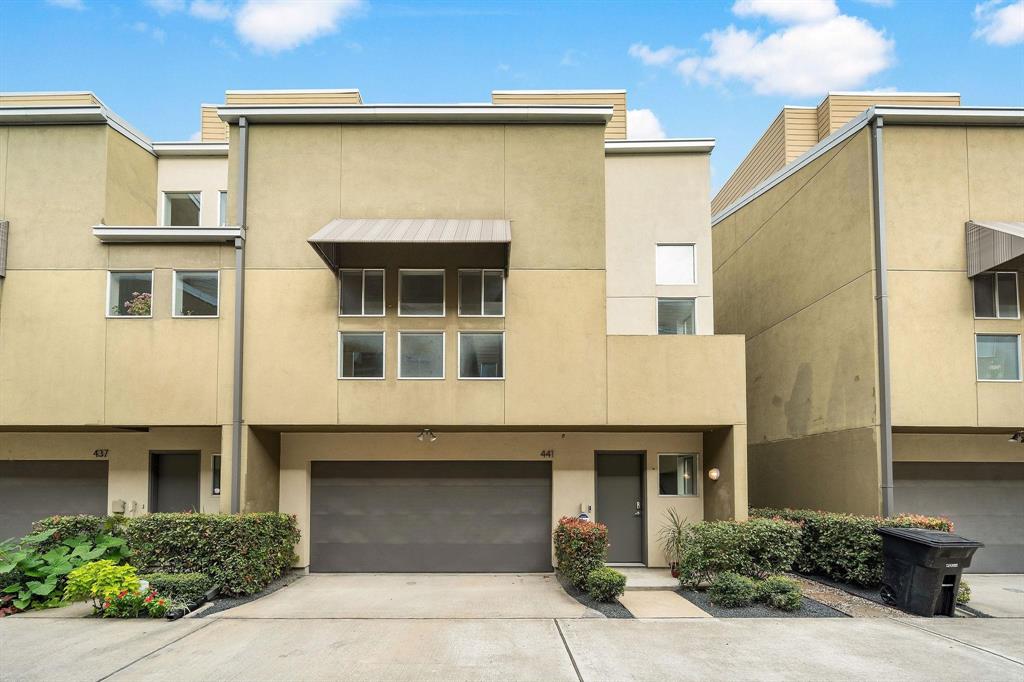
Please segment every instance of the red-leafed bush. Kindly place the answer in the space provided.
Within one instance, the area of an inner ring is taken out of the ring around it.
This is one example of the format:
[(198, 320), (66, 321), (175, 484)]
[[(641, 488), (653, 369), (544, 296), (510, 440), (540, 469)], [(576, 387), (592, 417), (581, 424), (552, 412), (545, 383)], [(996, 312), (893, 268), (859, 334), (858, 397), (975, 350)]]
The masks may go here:
[(558, 571), (579, 589), (586, 589), (588, 576), (594, 570), (602, 567), (607, 556), (608, 544), (607, 526), (601, 524), (582, 520), (572, 517), (563, 517), (559, 521), (553, 535)]

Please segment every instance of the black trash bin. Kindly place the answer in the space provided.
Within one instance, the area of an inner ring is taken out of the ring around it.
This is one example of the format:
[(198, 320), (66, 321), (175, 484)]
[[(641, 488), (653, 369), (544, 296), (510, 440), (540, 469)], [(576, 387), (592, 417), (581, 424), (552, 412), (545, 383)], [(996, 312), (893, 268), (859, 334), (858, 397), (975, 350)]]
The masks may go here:
[(929, 529), (883, 527), (876, 530), (883, 539), (884, 568), (881, 595), (885, 602), (914, 614), (929, 617), (936, 615), (954, 616), (956, 599), (963, 569), (969, 567), (975, 551), (985, 545), (950, 533)]

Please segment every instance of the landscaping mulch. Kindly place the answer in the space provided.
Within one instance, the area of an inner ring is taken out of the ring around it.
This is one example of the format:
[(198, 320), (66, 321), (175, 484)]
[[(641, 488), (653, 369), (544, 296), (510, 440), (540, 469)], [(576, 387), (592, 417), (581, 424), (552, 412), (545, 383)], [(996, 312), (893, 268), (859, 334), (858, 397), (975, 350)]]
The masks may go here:
[(577, 588), (560, 574), (556, 572), (557, 579), (563, 590), (581, 604), (599, 612), (607, 618), (617, 618), (630, 619), (635, 617), (628, 610), (618, 602), (601, 602), (596, 600), (591, 597), (584, 591)]
[(209, 608), (203, 609), (201, 613), (197, 613), (194, 617), (203, 618), (241, 605), (261, 598), (289, 585), (305, 575), (303, 569), (294, 569), (286, 572), (280, 577), (272, 582), (261, 592), (250, 595), (225, 597), (227, 596), (220, 596), (212, 602)]
[[(840, 591), (867, 602), (876, 609), (884, 610), (884, 615), (894, 617), (907, 617), (911, 615), (904, 611), (888, 605), (882, 600), (879, 587), (870, 588), (852, 584), (835, 581), (823, 576), (800, 574), (799, 578), (826, 586), (835, 590)], [(968, 606), (957, 604), (957, 617), (966, 617), (987, 618), (991, 616)]]
[(727, 608), (714, 605), (705, 591), (682, 588), (678, 588), (676, 592), (712, 616), (719, 618), (842, 618), (848, 616), (841, 612), (806, 596), (803, 597), (801, 608), (795, 611), (789, 612), (768, 607), (763, 604), (754, 604), (745, 607)]

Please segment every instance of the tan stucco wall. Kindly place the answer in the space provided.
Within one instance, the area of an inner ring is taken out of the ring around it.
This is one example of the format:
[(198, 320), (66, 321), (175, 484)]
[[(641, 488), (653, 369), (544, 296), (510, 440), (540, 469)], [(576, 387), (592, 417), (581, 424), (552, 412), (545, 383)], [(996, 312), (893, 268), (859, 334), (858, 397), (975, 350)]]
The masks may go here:
[[(422, 459), (459, 460), (544, 460), (539, 453), (544, 450), (553, 450), (552, 528), (560, 516), (576, 515), (585, 507), (593, 507), (595, 503), (594, 455), (596, 451), (646, 451), (646, 537), (649, 565), (665, 566), (665, 560), (658, 546), (657, 535), (668, 509), (674, 508), (691, 522), (702, 520), (704, 513), (704, 486), (709, 485), (703, 470), (697, 497), (661, 497), (657, 495), (657, 454), (662, 453), (701, 453), (702, 433), (586, 433), (582, 432), (448, 433), (439, 430), (436, 443), (419, 443), (415, 433), (281, 433), (281, 468), (280, 511), (296, 515), (302, 535), (297, 550), (299, 567), (309, 563), (309, 520), (310, 462), (318, 460), (418, 460)], [(600, 509), (593, 509), (595, 519), (600, 521)]]
[(157, 175), (157, 160), (154, 155), (115, 130), (107, 127), (107, 157), (106, 202), (103, 221), (110, 225), (154, 225), (156, 203), (154, 195)]
[(1006, 433), (894, 433), (893, 438), (893, 461), (970, 462), (1024, 462), (1024, 448), (1020, 444), (1009, 441)]
[[(608, 334), (657, 334), (657, 297), (696, 298), (696, 334), (714, 334), (710, 216), (708, 205), (710, 171), (708, 154), (657, 154), (625, 155), (615, 154), (606, 157), (606, 232), (608, 313)], [(695, 285), (656, 286), (655, 251), (658, 243), (673, 244), (693, 244), (695, 248)]]
[(108, 513), (114, 500), (126, 501), (126, 516), (135, 516), (146, 513), (149, 506), (149, 452), (154, 451), (199, 451), (201, 455), (200, 494), (200, 512), (218, 512), (220, 507), (220, 497), (212, 494), (212, 455), (221, 452), (220, 431), (215, 428), (154, 428), (147, 432), (117, 433), (105, 432), (52, 433), (0, 432), (0, 459), (27, 460), (92, 460), (95, 450), (108, 449)]
[[(159, 159), (157, 186), (154, 201), (157, 207), (157, 222), (164, 225), (164, 213), (165, 209), (164, 192), (172, 192), (197, 191), (201, 193), (200, 225), (206, 227), (215, 227), (219, 225), (219, 192), (228, 188), (228, 158), (224, 157), (165, 157)], [(236, 224), (229, 210), (229, 218), (225, 224), (230, 225)]]
[[(709, 520), (746, 519), (748, 515), (747, 435), (745, 424), (709, 431), (703, 434), (704, 449), (702, 479), (704, 490), (704, 518)], [(721, 475), (717, 481), (711, 481), (706, 474), (713, 468), (719, 469)]]

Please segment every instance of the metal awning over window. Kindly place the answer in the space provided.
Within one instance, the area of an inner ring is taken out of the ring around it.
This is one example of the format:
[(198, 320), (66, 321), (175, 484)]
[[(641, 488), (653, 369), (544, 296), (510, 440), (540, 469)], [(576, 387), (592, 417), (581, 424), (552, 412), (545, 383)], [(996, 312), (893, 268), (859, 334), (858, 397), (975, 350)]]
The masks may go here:
[(329, 267), (335, 270), (341, 267), (340, 254), (344, 244), (493, 244), (505, 247), (507, 261), (507, 252), (511, 239), (510, 221), (495, 219), (334, 219), (309, 238), (309, 243)]
[(966, 222), (967, 268), (967, 277), (973, 277), (983, 272), (1003, 266), (1012, 260), (1024, 256), (1024, 222), (971, 221)]

